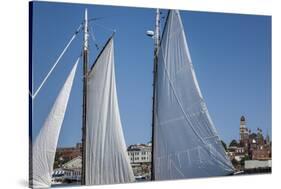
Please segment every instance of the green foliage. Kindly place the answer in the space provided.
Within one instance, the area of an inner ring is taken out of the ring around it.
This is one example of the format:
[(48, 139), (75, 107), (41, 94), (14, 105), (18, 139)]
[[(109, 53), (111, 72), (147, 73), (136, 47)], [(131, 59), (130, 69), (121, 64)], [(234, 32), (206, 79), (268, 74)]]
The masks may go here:
[(238, 142), (235, 140), (233, 140), (231, 141), (229, 146), (238, 146)]
[(243, 166), (245, 165), (245, 161), (247, 160), (251, 160), (250, 159), (248, 155), (246, 155), (241, 159), (240, 163), (242, 167)]
[(222, 139), (221, 142), (225, 150), (226, 152), (227, 150), (227, 145), (226, 144)]
[(237, 167), (238, 164), (239, 166), (239, 162), (235, 159), (231, 159), (233, 160), (231, 161), (233, 166), (236, 167)]

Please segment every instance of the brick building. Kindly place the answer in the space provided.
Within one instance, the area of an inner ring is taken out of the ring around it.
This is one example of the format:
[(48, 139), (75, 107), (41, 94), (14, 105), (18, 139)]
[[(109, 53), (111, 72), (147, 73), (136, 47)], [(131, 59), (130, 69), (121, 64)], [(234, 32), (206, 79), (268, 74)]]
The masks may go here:
[(236, 169), (239, 170), (243, 169), (244, 163), (245, 161), (249, 160), (266, 161), (271, 160), (271, 142), (269, 136), (264, 137), (261, 129), (257, 127), (257, 132), (251, 132), (251, 130), (246, 127), (246, 120), (244, 116), (241, 116), (240, 120), (239, 135), (239, 141), (233, 140), (229, 145), (227, 153)]
[(243, 148), (244, 150), (244, 156), (248, 156), (249, 159), (254, 160), (267, 160), (271, 159), (271, 141), (270, 143), (269, 138), (268, 135), (266, 140), (265, 140), (261, 129), (257, 127), (257, 131), (256, 133), (252, 133), (246, 126), (246, 120), (244, 116), (241, 116), (240, 121), (240, 137), (239, 146)]

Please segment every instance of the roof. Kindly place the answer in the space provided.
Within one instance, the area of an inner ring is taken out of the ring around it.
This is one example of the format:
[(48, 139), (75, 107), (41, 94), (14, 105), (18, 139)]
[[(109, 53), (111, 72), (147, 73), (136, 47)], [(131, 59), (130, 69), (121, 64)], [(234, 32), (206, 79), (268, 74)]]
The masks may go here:
[(77, 157), (67, 162), (62, 165), (64, 169), (65, 168), (81, 168), (82, 166), (82, 157), (80, 156)]
[(271, 160), (262, 161), (256, 160), (246, 160), (245, 163), (245, 169), (251, 169), (260, 168), (264, 168), (271, 167), (272, 165)]
[(130, 145), (127, 149), (127, 151), (150, 151), (151, 150), (151, 146), (150, 145), (142, 144), (136, 144), (134, 145)]

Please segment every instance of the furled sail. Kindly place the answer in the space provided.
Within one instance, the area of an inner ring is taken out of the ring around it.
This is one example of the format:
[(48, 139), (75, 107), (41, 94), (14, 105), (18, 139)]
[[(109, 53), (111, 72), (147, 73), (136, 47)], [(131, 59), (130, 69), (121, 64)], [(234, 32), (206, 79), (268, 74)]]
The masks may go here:
[(32, 188), (45, 188), (51, 186), (51, 179), (52, 175), (56, 149), (60, 131), (64, 118), (65, 112), (67, 107), (68, 101), (72, 86), (77, 66), (79, 59), (76, 62), (67, 78), (67, 79), (59, 93), (59, 94), (44, 124), (34, 142), (32, 152), (32, 164), (33, 162), (32, 171)]
[(227, 175), (233, 172), (233, 167), (226, 154), (209, 115), (207, 108), (200, 91), (191, 60), (186, 39), (182, 22), (178, 11), (174, 10), (169, 12), (158, 54), (157, 72), (155, 85), (156, 89), (156, 94), (154, 110), (155, 115), (154, 162), (155, 180), (178, 179), (184, 178), (203, 177)]
[(91, 70), (88, 76), (88, 86), (87, 103), (86, 146), (85, 181), (86, 185), (101, 184), (108, 184), (130, 182), (134, 181), (134, 177), (127, 153), (122, 128), (119, 112), (115, 79), (114, 60), (113, 37), (111, 37), (98, 57)]

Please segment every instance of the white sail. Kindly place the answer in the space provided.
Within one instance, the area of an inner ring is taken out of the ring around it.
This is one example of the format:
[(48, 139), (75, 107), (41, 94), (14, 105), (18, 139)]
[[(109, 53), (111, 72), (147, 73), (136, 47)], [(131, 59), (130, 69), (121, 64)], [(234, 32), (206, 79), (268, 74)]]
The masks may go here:
[(50, 112), (33, 145), (32, 154), (32, 188), (46, 188), (51, 186), (51, 179), (52, 175), (56, 149), (60, 131), (64, 118), (65, 112), (67, 107), (68, 101), (72, 86), (78, 62), (77, 61), (71, 71), (63, 87), (60, 91), (58, 96)]
[(159, 51), (156, 80), (155, 123), (155, 133), (154, 160), (155, 180), (175, 179), (227, 175), (233, 172), (233, 167), (226, 154), (209, 115), (207, 108), (200, 91), (191, 60), (183, 27), (179, 13), (179, 11), (173, 10), (169, 12)]
[(119, 112), (115, 81), (114, 58), (113, 39), (111, 37), (98, 57), (93, 67), (88, 76), (87, 110), (86, 139), (86, 152), (85, 175), (85, 181), (86, 185), (101, 184), (108, 184), (130, 182), (134, 181), (134, 177), (127, 153), (122, 128)]

